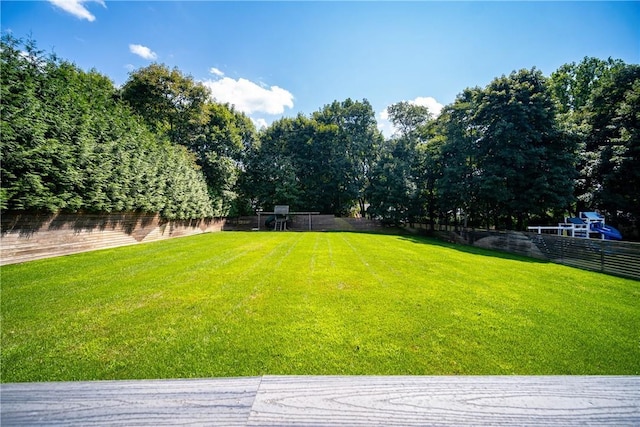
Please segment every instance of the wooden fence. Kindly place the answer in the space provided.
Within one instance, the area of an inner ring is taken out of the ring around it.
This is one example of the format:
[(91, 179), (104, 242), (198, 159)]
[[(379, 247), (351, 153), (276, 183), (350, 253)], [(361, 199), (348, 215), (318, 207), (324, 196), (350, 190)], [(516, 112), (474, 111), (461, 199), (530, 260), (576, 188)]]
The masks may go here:
[[(4, 213), (1, 219), (0, 247), (1, 251), (0, 265), (8, 264), (93, 250), (222, 230), (252, 230), (258, 228), (258, 216), (233, 218), (181, 221), (164, 221), (156, 215), (131, 213), (105, 214), (71, 214), (41, 215), (30, 213)], [(509, 252), (571, 266), (640, 280), (640, 243), (622, 242), (594, 239), (579, 239), (547, 234), (464, 229), (455, 231), (438, 231), (440, 236), (450, 241)], [(382, 229), (382, 225), (376, 221), (353, 218), (337, 218), (332, 215), (318, 215), (312, 217), (311, 229), (315, 231), (374, 231)], [(295, 217), (288, 227), (292, 231), (309, 230), (308, 216)]]
[[(1, 218), (0, 249), (0, 265), (3, 265), (120, 246), (217, 231), (250, 231), (258, 228), (258, 216), (178, 221), (163, 221), (158, 215), (133, 213), (91, 214), (41, 214), (20, 212), (22, 213), (4, 213)], [(380, 222), (363, 219), (347, 218), (337, 218), (332, 215), (315, 215), (311, 217), (311, 225), (306, 214), (292, 219), (288, 226), (290, 231), (308, 231), (310, 227), (314, 231), (370, 231), (382, 228)], [(265, 231), (264, 222), (260, 228)]]
[(593, 239), (574, 238), (549, 234), (543, 234), (520, 232), (466, 229), (462, 229), (457, 231), (437, 232), (439, 236), (451, 241), (528, 256), (578, 268), (640, 280), (640, 243)]
[(553, 235), (539, 234), (532, 233), (530, 238), (549, 260), (553, 262), (589, 270), (633, 278), (640, 281), (640, 243), (612, 241), (608, 240), (571, 238)]
[[(308, 215), (292, 215), (287, 224), (287, 230), (296, 231), (375, 231), (383, 228), (382, 224), (378, 221), (361, 218), (340, 218), (333, 215)], [(263, 231), (269, 230), (265, 223), (269, 216), (261, 215), (260, 219), (256, 216), (247, 216), (226, 218), (222, 229), (225, 231), (250, 231), (259, 229)]]
[(1, 220), (0, 248), (1, 250), (0, 265), (16, 263), (57, 256), (140, 243), (221, 230), (224, 224), (223, 220), (210, 219), (177, 221), (164, 221), (158, 215), (133, 213), (95, 214), (61, 214), (3, 213)]

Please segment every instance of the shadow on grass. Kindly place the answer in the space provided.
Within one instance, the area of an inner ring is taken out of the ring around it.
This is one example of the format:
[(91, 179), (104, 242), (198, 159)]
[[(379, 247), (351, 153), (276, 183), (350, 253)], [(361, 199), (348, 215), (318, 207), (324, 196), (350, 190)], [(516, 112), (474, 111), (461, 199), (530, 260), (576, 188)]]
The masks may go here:
[(410, 232), (404, 229), (395, 227), (386, 227), (376, 230), (363, 230), (343, 231), (339, 230), (333, 231), (325, 231), (328, 233), (351, 233), (377, 235), (384, 235), (395, 236), (403, 240), (416, 244), (435, 246), (446, 248), (469, 254), (532, 263), (545, 264), (551, 262), (549, 261), (530, 257), (509, 252), (492, 249), (482, 248), (474, 246), (448, 242), (439, 239), (435, 237)]
[[(416, 244), (428, 245), (451, 249), (469, 254), (532, 263), (547, 264), (551, 261), (526, 256), (504, 251), (494, 249), (490, 249), (456, 243), (447, 242), (434, 237), (407, 231), (408, 230), (398, 227), (385, 227), (373, 230), (339, 230), (315, 231), (316, 232), (339, 234), (359, 234), (378, 235), (395, 236), (403, 240)], [(305, 230), (289, 230), (288, 232), (308, 232)], [(254, 233), (257, 231), (234, 231), (244, 233)], [(271, 230), (261, 230), (260, 232), (278, 232)]]
[(482, 248), (474, 246), (455, 243), (446, 242), (433, 237), (407, 234), (399, 236), (404, 240), (417, 244), (424, 244), (451, 249), (469, 254), (493, 257), (510, 260), (533, 263), (538, 263), (542, 264), (549, 263), (549, 261), (540, 259), (498, 250)]

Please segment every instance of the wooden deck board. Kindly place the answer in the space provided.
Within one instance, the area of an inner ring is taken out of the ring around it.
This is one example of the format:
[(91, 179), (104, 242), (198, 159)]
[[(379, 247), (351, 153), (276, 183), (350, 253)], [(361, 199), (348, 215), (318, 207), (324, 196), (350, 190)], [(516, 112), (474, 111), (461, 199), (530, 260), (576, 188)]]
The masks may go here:
[(511, 426), (538, 425), (640, 425), (640, 377), (510, 377), (480, 376), (458, 377), (264, 377), (249, 419), (250, 426), (279, 425), (426, 425), (507, 425)]
[(605, 377), (601, 376), (405, 376), (386, 377), (374, 376), (267, 376), (263, 377), (186, 380), (111, 381), (47, 383), (17, 383), (0, 385), (1, 426), (24, 425), (217, 425), (280, 426), (435, 425), (498, 425), (539, 426), (596, 425), (625, 426), (640, 425), (640, 376)]
[(32, 426), (56, 425), (99, 426), (111, 425), (132, 426), (184, 425), (245, 426), (261, 379), (257, 377), (241, 378), (190, 380), (103, 381), (89, 382), (29, 383), (3, 384), (0, 388), (1, 426), (27, 425)]

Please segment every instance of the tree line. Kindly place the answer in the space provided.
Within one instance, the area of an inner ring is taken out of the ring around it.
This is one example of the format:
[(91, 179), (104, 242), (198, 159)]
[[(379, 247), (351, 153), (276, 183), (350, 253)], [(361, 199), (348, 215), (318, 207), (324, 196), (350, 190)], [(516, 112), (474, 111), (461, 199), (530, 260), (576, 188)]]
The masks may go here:
[(366, 99), (335, 101), (311, 114), (277, 120), (258, 132), (250, 119), (231, 105), (218, 103), (205, 86), (177, 70), (158, 63), (133, 71), (120, 89), (95, 70), (85, 72), (68, 62), (39, 51), (33, 42), (2, 36), (2, 188), (0, 199), (2, 210), (129, 211), (158, 212), (166, 218), (193, 218), (250, 214), (259, 209), (270, 210), (277, 204), (289, 204), (293, 210), (374, 217), (390, 224), (458, 222), (470, 226), (522, 229), (529, 223), (553, 223), (572, 213), (596, 209), (608, 216), (608, 222), (623, 228), (627, 237), (639, 238), (640, 200), (640, 66), (609, 59), (586, 58), (579, 62), (564, 65), (547, 77), (533, 67), (496, 78), (485, 87), (466, 88), (435, 118), (427, 108), (403, 101), (388, 107), (389, 117), (397, 132), (387, 139), (379, 131), (372, 106)]

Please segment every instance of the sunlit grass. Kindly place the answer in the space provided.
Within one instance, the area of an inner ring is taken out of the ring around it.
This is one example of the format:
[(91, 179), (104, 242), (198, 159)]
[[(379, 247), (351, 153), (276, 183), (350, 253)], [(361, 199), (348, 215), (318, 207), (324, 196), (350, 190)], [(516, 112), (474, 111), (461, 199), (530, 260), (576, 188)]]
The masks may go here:
[(593, 273), (525, 258), (414, 237), (350, 233), (239, 233), (225, 232), (82, 254), (2, 267), (1, 311), (2, 317), (1, 373), (3, 382), (24, 381), (233, 376), (281, 374), (640, 374), (640, 282)]

